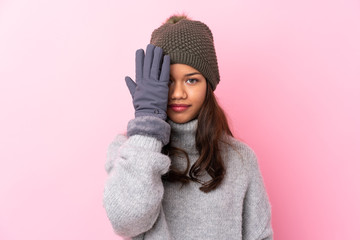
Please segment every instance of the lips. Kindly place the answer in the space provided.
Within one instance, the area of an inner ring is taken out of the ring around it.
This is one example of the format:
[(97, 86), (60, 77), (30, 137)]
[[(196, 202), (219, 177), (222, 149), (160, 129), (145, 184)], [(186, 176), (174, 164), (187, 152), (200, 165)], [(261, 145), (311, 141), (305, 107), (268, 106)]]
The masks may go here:
[(184, 111), (190, 107), (192, 105), (180, 104), (173, 104), (169, 105), (169, 106), (172, 110), (176, 112), (180, 112)]

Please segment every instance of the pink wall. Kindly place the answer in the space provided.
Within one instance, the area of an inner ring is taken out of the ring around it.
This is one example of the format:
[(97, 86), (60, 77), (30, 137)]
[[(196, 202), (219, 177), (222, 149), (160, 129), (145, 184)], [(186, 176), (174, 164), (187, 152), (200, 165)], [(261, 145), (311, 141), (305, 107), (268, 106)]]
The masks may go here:
[(124, 75), (134, 76), (134, 54), (136, 49), (146, 47), (153, 29), (157, 27), (172, 13), (186, 11), (192, 18), (206, 22), (214, 32), (221, 77), (216, 94), (227, 113), (236, 136), (245, 140), (256, 151), (273, 208), (273, 224), (276, 240), (330, 239), (357, 239), (360, 234), (359, 222), (360, 182), (360, 111), (360, 2), (355, 0), (261, 1), (159, 1), (99, 1), (71, 0), (57, 1), (35, 0), (2, 0), (0, 4), (0, 111), (1, 115), (0, 136), (0, 240), (29, 239), (120, 239), (113, 233), (102, 206), (102, 192), (106, 176), (104, 165), (107, 146), (117, 133), (125, 130), (127, 122), (133, 117), (131, 98), (124, 81)]

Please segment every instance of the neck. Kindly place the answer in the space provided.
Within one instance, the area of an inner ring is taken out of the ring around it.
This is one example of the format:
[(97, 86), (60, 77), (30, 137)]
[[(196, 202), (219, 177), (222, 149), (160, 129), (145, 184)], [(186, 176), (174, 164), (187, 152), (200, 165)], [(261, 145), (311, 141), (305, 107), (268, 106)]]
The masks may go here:
[(196, 148), (196, 144), (195, 137), (197, 128), (198, 120), (199, 119), (194, 119), (186, 123), (176, 123), (169, 119), (166, 121), (170, 124), (171, 128), (171, 133), (170, 137), (171, 141), (171, 146), (177, 147), (182, 149), (184, 150), (189, 154), (198, 154), (198, 152)]

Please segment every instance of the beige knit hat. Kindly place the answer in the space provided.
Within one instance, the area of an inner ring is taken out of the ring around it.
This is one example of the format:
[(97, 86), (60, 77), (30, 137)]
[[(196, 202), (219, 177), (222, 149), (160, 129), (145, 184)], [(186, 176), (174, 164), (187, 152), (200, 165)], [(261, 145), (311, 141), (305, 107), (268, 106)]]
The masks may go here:
[(212, 33), (208, 26), (201, 22), (188, 19), (185, 15), (173, 15), (162, 25), (152, 32), (150, 43), (163, 49), (163, 53), (170, 56), (171, 64), (180, 63), (188, 65), (198, 70), (207, 80), (210, 84), (214, 92), (215, 89), (220, 80), (217, 60)]

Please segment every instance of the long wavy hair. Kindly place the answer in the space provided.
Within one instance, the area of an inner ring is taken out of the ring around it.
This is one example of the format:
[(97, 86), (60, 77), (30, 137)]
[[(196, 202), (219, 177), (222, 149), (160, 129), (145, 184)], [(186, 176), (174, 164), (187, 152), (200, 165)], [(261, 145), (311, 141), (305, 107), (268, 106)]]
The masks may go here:
[[(221, 183), (226, 173), (226, 171), (223, 160), (220, 153), (219, 143), (222, 142), (232, 146), (232, 144), (222, 137), (227, 134), (233, 137), (233, 135), (228, 124), (227, 118), (223, 109), (219, 105), (211, 88), (207, 81), (206, 93), (206, 97), (197, 117), (198, 119), (198, 125), (195, 138), (196, 142), (196, 148), (199, 153), (199, 159), (190, 167), (190, 162), (188, 154), (185, 150), (171, 146), (171, 141), (162, 148), (162, 153), (171, 156), (169, 157), (179, 154), (184, 154), (187, 160), (187, 168), (183, 173), (171, 165), (169, 170), (166, 174), (162, 175), (162, 180), (173, 182), (181, 182), (182, 186), (192, 181), (200, 183), (202, 185), (199, 189), (204, 192), (207, 193), (217, 188)], [(205, 182), (201, 181), (198, 177), (202, 175), (206, 171), (211, 176), (212, 180)]]

